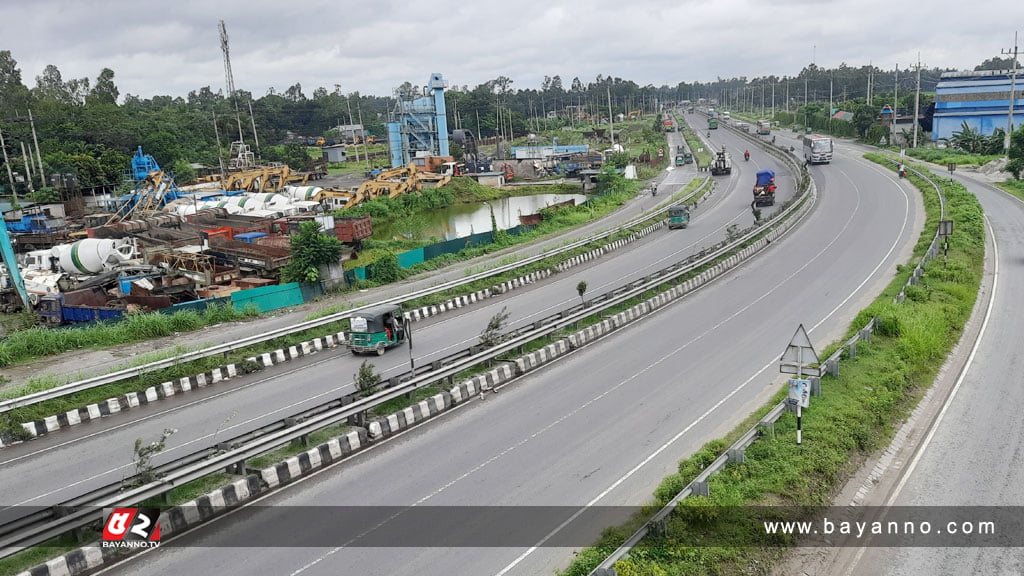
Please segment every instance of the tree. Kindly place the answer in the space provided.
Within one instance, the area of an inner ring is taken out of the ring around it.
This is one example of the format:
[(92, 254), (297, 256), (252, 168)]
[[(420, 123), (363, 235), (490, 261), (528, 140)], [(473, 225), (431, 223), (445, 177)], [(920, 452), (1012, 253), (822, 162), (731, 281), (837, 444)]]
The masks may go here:
[(480, 344), (486, 348), (489, 348), (501, 343), (504, 339), (503, 331), (505, 327), (510, 314), (506, 311), (506, 307), (503, 307), (500, 312), (492, 316), (484, 330), (481, 333), (479, 338)]
[(119, 95), (119, 91), (114, 82), (114, 71), (108, 68), (103, 68), (99, 76), (97, 77), (96, 82), (90, 93), (90, 99), (98, 103), (115, 104)]
[(581, 303), (585, 304), (584, 296), (587, 290), (588, 286), (586, 281), (581, 281), (577, 285), (576, 289), (581, 299)]
[(381, 375), (375, 372), (375, 365), (370, 363), (365, 359), (360, 366), (359, 371), (354, 375), (354, 379), (361, 396), (366, 397), (372, 395), (376, 389), (380, 386), (382, 379)]
[(1012, 132), (1008, 155), (1009, 161), (1007, 165), (1007, 171), (1012, 172), (1014, 179), (1021, 179), (1021, 173), (1024, 172), (1024, 126)]
[[(981, 64), (974, 67), (974, 71), (999, 70), (1010, 70), (1013, 66), (1013, 58), (1011, 57), (1006, 58), (995, 57), (984, 60)], [(1018, 69), (1020, 66), (1018, 62)]]
[(321, 266), (330, 263), (338, 261), (342, 251), (342, 243), (336, 238), (321, 234), (319, 222), (309, 221), (301, 224), (298, 234), (291, 236), (291, 259), (288, 265), (281, 271), (281, 281), (286, 282), (316, 282), (319, 278)]

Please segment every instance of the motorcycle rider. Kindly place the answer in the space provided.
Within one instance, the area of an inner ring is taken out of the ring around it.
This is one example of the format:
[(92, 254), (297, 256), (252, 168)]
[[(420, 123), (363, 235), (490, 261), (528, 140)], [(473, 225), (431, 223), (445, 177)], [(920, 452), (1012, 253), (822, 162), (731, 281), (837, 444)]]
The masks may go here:
[(745, 150), (744, 155), (745, 161), (749, 161), (750, 154), (748, 150)]

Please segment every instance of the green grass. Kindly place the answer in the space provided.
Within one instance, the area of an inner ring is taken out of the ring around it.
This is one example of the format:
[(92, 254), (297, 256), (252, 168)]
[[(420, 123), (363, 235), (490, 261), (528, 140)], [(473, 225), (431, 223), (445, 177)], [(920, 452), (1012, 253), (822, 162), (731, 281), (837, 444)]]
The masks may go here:
[(311, 448), (334, 438), (342, 436), (355, 429), (345, 424), (336, 424), (309, 434), (308, 442), (295, 441), (258, 457), (249, 460), (246, 464), (248, 469), (259, 470), (269, 467), (288, 458), (307, 451)]
[[(46, 542), (7, 557), (0, 560), (0, 576), (11, 576), (24, 572), (57, 556), (78, 548), (82, 545), (71, 535), (67, 535)], [(99, 537), (99, 534), (88, 530), (84, 535), (83, 542), (90, 542)]]
[[(899, 306), (891, 302), (910, 276), (913, 266), (902, 266), (888, 288), (851, 324), (844, 341), (874, 316), (878, 326), (872, 341), (859, 343), (857, 359), (845, 359), (839, 378), (823, 377), (822, 393), (803, 414), (804, 445), (795, 446), (795, 417), (787, 413), (775, 424), (775, 435), (763, 437), (747, 449), (745, 463), (733, 465), (711, 479), (709, 497), (689, 498), (668, 520), (666, 536), (645, 538), (644, 545), (615, 566), (619, 574), (748, 574), (754, 565), (757, 573), (768, 573), (785, 554), (788, 542), (767, 539), (748, 518), (735, 519), (718, 513), (726, 507), (768, 505), (827, 506), (861, 458), (889, 442), (896, 426), (910, 413), (920, 396), (930, 386), (942, 362), (958, 339), (974, 303), (980, 282), (984, 252), (984, 233), (981, 208), (974, 196), (958, 184), (943, 183), (949, 216), (957, 222), (957, 234), (950, 237), (949, 263), (944, 267), (938, 258), (929, 264), (918, 290), (908, 290), (908, 300)], [(759, 418), (754, 414), (723, 438), (711, 442), (679, 464), (678, 472), (665, 479), (655, 492), (654, 506), (662, 506)], [(586, 574), (620, 544), (642, 521), (636, 518), (632, 523), (607, 530), (595, 546), (584, 550), (561, 575), (574, 576)], [(927, 223), (913, 261), (930, 242), (938, 219), (938, 208), (931, 187), (913, 175), (909, 178), (921, 189), (926, 200)], [(778, 402), (786, 392), (779, 390), (772, 401), (761, 408), (760, 413)], [(717, 538), (730, 538), (728, 546), (714, 546)], [(876, 162), (881, 156), (868, 154)]]
[(954, 163), (960, 166), (972, 166), (976, 167), (1001, 157), (1001, 155), (988, 155), (972, 154), (948, 148), (944, 149), (932, 148), (910, 148), (906, 150), (908, 155), (914, 158), (928, 162), (943, 165)]
[(995, 184), (1000, 188), (1013, 195), (1024, 200), (1024, 181), (1020, 180), (1009, 180)]
[(178, 486), (162, 495), (139, 503), (139, 506), (150, 506), (163, 508), (177, 506), (196, 499), (241, 478), (237, 475), (222, 473), (215, 473)]

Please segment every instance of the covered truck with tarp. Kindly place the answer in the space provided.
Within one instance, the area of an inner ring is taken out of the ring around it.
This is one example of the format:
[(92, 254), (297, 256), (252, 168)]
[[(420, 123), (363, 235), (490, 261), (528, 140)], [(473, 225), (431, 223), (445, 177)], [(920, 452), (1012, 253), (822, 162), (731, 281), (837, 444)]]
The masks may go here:
[(764, 170), (759, 170), (756, 174), (756, 182), (753, 190), (754, 202), (755, 206), (770, 206), (774, 205), (775, 193), (776, 188), (775, 179), (775, 174), (773, 170), (768, 169)]

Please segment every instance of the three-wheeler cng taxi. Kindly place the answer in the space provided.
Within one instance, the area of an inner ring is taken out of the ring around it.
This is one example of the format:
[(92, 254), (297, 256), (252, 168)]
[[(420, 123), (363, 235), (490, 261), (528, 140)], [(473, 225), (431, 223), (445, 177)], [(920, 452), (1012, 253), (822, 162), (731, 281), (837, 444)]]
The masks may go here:
[(350, 319), (350, 331), (346, 334), (347, 345), (353, 354), (364, 353), (375, 353), (382, 356), (387, 349), (405, 342), (408, 337), (408, 324), (403, 315), (401, 307), (397, 305), (380, 305), (356, 311)]

